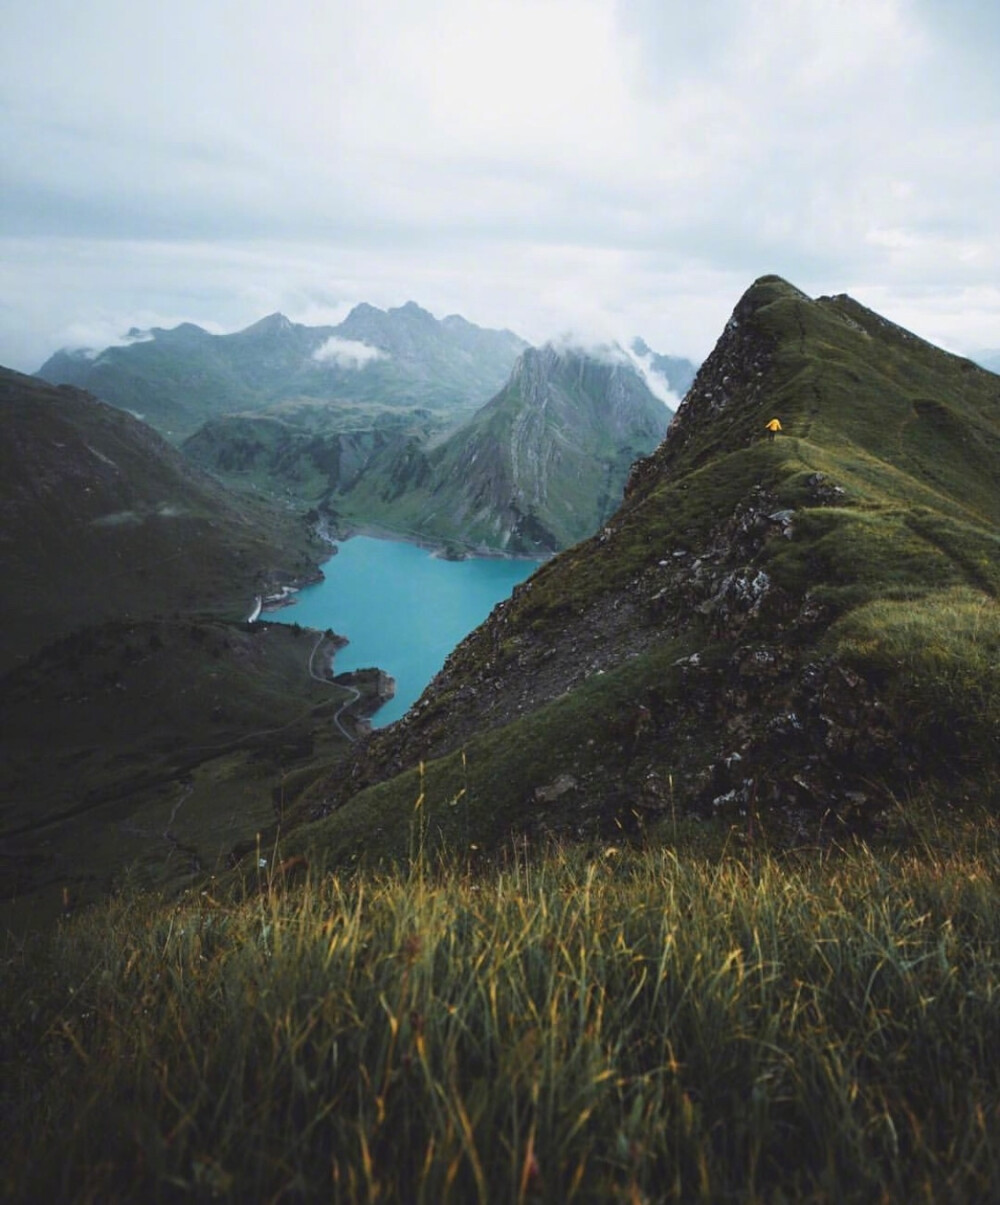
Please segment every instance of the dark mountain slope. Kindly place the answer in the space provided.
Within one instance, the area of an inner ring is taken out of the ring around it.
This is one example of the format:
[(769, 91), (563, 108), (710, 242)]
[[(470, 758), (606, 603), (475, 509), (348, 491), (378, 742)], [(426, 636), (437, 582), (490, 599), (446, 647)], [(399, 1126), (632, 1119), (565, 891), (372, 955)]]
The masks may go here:
[(255, 594), (272, 582), (315, 574), (320, 549), (298, 518), (251, 500), (238, 499), (191, 465), (152, 430), (129, 415), (71, 387), (54, 388), (33, 378), (0, 369), (0, 408), (5, 434), (0, 446), (0, 546), (4, 569), (3, 601), (0, 605), (0, 670), (69, 631), (112, 618), (138, 618), (204, 610), (241, 617), (249, 611)]
[(589, 536), (618, 505), (630, 465), (657, 445), (672, 414), (651, 392), (625, 356), (602, 359), (577, 351), (560, 352), (550, 346), (524, 351), (504, 388), (468, 422), (436, 445), (424, 448), (414, 442), (384, 451), (344, 490), (330, 496), (329, 505), (349, 517), (376, 519), (428, 536), (529, 555), (552, 552)]
[(273, 584), (317, 574), (316, 558), (325, 552), (293, 513), (234, 496), (192, 466), (146, 425), (84, 393), (0, 369), (0, 549), (4, 586), (0, 608), (0, 864), (4, 869), (0, 924), (19, 928), (52, 919), (68, 899), (75, 905), (102, 895), (130, 865), (136, 882), (179, 885), (215, 863), (280, 813), (286, 784), (307, 766), (314, 776), (344, 754), (357, 712), (374, 707), (378, 683), (362, 673), (351, 687), (330, 681), (326, 668), (335, 640), (288, 625), (243, 624), (257, 594)]
[[(882, 809), (926, 787), (989, 792), (1000, 768), (994, 736), (1000, 695), (993, 667), (1000, 652), (1000, 378), (929, 345), (844, 297), (811, 299), (776, 277), (764, 277), (746, 293), (689, 392), (662, 446), (633, 472), (623, 506), (600, 534), (549, 562), (459, 648), (408, 718), (371, 739), (347, 778), (326, 784), (326, 819), (296, 838), (340, 852), (405, 846), (417, 794), (423, 787), (427, 836), (489, 845), (514, 830), (580, 833), (645, 827), (682, 811), (739, 818), (758, 811), (769, 830), (814, 834), (825, 825), (874, 823)], [(764, 424), (777, 415), (785, 431), (772, 443), (764, 438)]]
[(217, 337), (189, 323), (170, 330), (155, 328), (123, 346), (108, 347), (95, 356), (92, 351), (58, 351), (36, 374), (51, 383), (78, 385), (119, 408), (133, 411), (176, 442), (193, 433), (203, 422), (223, 414), (255, 410), (286, 399), (300, 397), (402, 406), (424, 406), (471, 411), (499, 390), (525, 343), (511, 332), (482, 329), (455, 315), (439, 321), (413, 302), (387, 311), (359, 304), (339, 326), (306, 327), (276, 313), (237, 333)]

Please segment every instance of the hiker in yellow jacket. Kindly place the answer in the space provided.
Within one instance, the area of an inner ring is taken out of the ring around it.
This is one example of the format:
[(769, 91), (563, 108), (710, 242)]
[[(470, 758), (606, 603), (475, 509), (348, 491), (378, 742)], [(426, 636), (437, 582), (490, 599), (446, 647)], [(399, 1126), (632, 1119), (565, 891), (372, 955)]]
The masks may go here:
[(769, 441), (773, 441), (777, 432), (781, 431), (782, 429), (780, 421), (776, 418), (773, 418), (764, 426), (768, 433), (768, 437)]

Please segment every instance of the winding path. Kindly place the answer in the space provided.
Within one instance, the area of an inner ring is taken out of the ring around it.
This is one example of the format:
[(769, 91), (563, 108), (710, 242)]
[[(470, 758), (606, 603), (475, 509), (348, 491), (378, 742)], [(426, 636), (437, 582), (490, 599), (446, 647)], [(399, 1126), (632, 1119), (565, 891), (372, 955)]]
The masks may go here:
[(357, 738), (347, 731), (341, 722), (341, 715), (361, 697), (361, 691), (354, 687), (342, 685), (333, 681), (328, 677), (318, 674), (314, 667), (314, 659), (322, 643), (326, 638), (325, 633), (320, 633), (310, 655), (308, 666), (310, 676), (315, 680), (348, 691), (350, 697), (345, 700), (334, 715), (333, 722), (342, 735), (351, 743)]

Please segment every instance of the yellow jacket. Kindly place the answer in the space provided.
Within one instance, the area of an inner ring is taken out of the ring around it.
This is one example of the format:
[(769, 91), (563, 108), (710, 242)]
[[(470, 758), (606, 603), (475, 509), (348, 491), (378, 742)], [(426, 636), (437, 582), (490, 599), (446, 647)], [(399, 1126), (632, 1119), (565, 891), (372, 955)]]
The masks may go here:
[(782, 429), (780, 421), (776, 418), (772, 418), (766, 425), (766, 429), (772, 433), (783, 430)]

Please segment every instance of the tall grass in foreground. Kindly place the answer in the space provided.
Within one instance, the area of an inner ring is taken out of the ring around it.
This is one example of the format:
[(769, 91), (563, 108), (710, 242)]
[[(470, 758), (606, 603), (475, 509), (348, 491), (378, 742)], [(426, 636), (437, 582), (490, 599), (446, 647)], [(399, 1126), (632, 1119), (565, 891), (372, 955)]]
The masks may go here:
[(864, 846), (831, 856), (686, 858), (671, 852), (562, 851), (477, 872), (447, 867), (345, 877), (316, 873), (299, 889), (268, 887), (238, 903), (203, 895), (167, 908), (125, 898), (62, 927), (46, 954), (9, 955), (4, 977), (4, 1195), (15, 1200), (453, 1201), (983, 1201), (1000, 1199), (1000, 838), (994, 825), (956, 851), (876, 855)]

